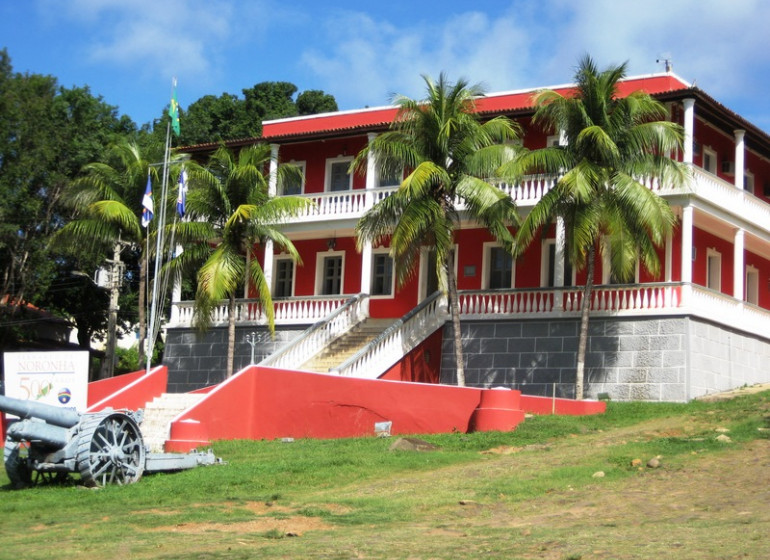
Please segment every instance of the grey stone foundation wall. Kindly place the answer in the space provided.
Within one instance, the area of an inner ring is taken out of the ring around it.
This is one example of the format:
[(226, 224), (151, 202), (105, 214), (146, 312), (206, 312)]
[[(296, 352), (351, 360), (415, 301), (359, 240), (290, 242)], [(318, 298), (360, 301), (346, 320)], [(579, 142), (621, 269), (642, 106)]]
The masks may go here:
[[(753, 334), (736, 331), (692, 317), (646, 317), (642, 318), (591, 318), (586, 359), (585, 398), (598, 398), (603, 392), (614, 400), (633, 400), (683, 402), (702, 395), (770, 381), (770, 339)], [(521, 390), (525, 394), (551, 396), (555, 388), (558, 397), (574, 397), (576, 356), (579, 330), (579, 319), (529, 320), (462, 321), (466, 385), (478, 387), (506, 386)], [(169, 392), (185, 392), (224, 381), (226, 364), (227, 328), (212, 328), (204, 336), (191, 329), (171, 329), (167, 332), (164, 360), (169, 369)], [(250, 363), (251, 347), (245, 340), (245, 335), (255, 332), (259, 341), (255, 350), (255, 363), (300, 334), (307, 326), (278, 329), (272, 341), (266, 328), (240, 327), (236, 330), (235, 372)], [(452, 327), (448, 322), (443, 332), (442, 383), (456, 383)]]
[(691, 362), (691, 378), (689, 390), (689, 397), (693, 398), (707, 394), (759, 383), (770, 383), (770, 340), (738, 331), (730, 330), (704, 321), (690, 320)]
[[(228, 341), (226, 327), (218, 327), (201, 334), (193, 329), (169, 329), (167, 333), (163, 362), (169, 369), (168, 392), (186, 392), (219, 383), (225, 379)], [(258, 341), (255, 347), (255, 363), (259, 362), (278, 348), (298, 336), (307, 326), (277, 329), (273, 339), (266, 327), (250, 327), (236, 328), (236, 339), (234, 359), (234, 372), (236, 372), (251, 363), (251, 346), (245, 340), (246, 336), (254, 332)]]
[[(585, 398), (597, 398), (604, 393), (614, 400), (630, 400), (684, 402), (695, 397), (744, 385), (770, 381), (770, 341), (759, 336), (736, 332), (689, 317), (647, 317), (643, 318), (590, 318), (585, 372)], [(579, 329), (579, 319), (555, 320), (481, 321), (463, 321), (462, 330), (466, 385), (480, 387), (506, 386), (521, 390), (525, 394), (548, 396), (574, 397), (576, 358)], [(442, 356), (442, 383), (456, 383), (452, 325), (445, 326)]]

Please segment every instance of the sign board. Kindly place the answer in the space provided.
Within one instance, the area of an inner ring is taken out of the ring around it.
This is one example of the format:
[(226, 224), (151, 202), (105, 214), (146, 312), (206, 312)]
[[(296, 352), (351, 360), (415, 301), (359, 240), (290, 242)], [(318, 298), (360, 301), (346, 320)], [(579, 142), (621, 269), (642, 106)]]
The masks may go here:
[(43, 403), (68, 408), (73, 408), (79, 412), (86, 412), (87, 402), (89, 353), (85, 351), (55, 351), (51, 352), (4, 352), (4, 381), (5, 395), (14, 398), (37, 401)]

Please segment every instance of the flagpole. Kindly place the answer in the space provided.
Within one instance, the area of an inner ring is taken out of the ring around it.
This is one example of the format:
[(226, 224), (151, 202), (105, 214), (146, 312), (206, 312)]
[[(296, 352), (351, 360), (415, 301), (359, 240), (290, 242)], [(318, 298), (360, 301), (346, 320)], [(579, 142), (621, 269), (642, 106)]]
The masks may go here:
[[(171, 138), (171, 119), (167, 125), (163, 166), (163, 175), (159, 217), (156, 227), (156, 248), (151, 308), (146, 361), (146, 372), (150, 371), (155, 342), (158, 331), (158, 310), (161, 304), (158, 300), (159, 282), (159, 272), (162, 259), (162, 251), (166, 219), (166, 204), (168, 188), (168, 173)], [(172, 103), (175, 102), (176, 77), (172, 81)]]

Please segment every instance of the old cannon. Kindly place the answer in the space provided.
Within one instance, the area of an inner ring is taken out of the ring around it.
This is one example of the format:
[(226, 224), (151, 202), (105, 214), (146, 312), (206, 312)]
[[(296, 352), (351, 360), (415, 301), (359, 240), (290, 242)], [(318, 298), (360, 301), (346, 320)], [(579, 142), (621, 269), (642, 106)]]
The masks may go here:
[(65, 478), (72, 473), (78, 473), (84, 486), (96, 486), (110, 484), (127, 484), (137, 482), (144, 473), (181, 470), (219, 462), (211, 451), (184, 454), (166, 453), (149, 453), (145, 445), (140, 428), (143, 413), (126, 410), (111, 410), (81, 414), (73, 410), (37, 402), (17, 399), (0, 395), (0, 411), (18, 416), (19, 420), (8, 426), (4, 451), (4, 462), (8, 478), (15, 487), (23, 487), (33, 483), (33, 474), (45, 480)]

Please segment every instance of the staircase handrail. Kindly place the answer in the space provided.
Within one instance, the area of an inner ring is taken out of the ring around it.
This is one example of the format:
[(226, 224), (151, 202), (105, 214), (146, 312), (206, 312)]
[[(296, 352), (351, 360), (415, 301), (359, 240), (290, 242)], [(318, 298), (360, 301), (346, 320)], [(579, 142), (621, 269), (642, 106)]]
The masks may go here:
[(331, 340), (347, 330), (352, 326), (368, 316), (368, 294), (361, 293), (352, 297), (340, 307), (323, 319), (310, 326), (297, 337), (279, 348), (260, 362), (260, 366), (283, 367), (298, 367), (314, 355)]
[[(426, 321), (432, 318), (435, 323), (432, 327), (431, 333), (449, 318), (446, 301), (441, 291), (436, 291), (396, 321), (347, 360), (338, 366), (328, 371), (343, 376), (354, 376), (366, 366), (381, 368), (390, 366), (401, 357), (418, 345), (423, 339), (416, 340), (415, 335), (419, 333), (413, 322), (422, 319)], [(387, 352), (393, 349), (397, 346), (397, 352)], [(378, 369), (378, 375), (384, 372)]]

